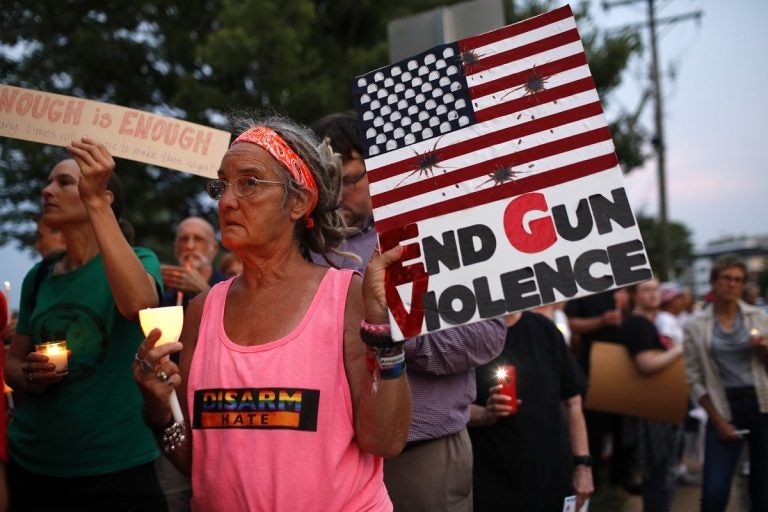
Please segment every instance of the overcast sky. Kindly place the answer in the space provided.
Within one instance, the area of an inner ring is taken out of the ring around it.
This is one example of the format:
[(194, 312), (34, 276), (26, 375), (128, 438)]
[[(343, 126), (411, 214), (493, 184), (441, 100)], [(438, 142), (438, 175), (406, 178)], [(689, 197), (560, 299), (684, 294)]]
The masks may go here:
[[(698, 10), (704, 11), (702, 22), (686, 21), (660, 28), (660, 60), (666, 73), (664, 84), (668, 211), (670, 219), (684, 223), (691, 229), (697, 246), (726, 235), (768, 234), (768, 130), (764, 127), (768, 114), (768, 101), (762, 96), (768, 89), (768, 32), (763, 28), (768, 16), (768, 3), (764, 0), (737, 0), (730, 2), (715, 0), (670, 0), (658, 2), (661, 18)], [(657, 165), (651, 159), (643, 169), (632, 172), (625, 180), (635, 212), (658, 215)], [(644, 62), (635, 62), (625, 79), (626, 84), (610, 99), (631, 111), (636, 107), (647, 74)], [(592, 10), (599, 18), (600, 26), (615, 27), (625, 23), (646, 20), (646, 2), (638, 2), (638, 6), (616, 7), (606, 13), (597, 5)], [(652, 127), (652, 110), (649, 104), (644, 117), (646, 127)], [(674, 80), (669, 77), (669, 70), (674, 70)]]
[[(768, 31), (764, 29), (768, 14), (768, 1), (762, 0), (663, 0), (658, 2), (660, 18), (697, 10), (704, 10), (703, 22), (687, 21), (660, 28), (660, 56), (665, 74), (664, 86), (667, 157), (668, 212), (671, 220), (681, 222), (691, 228), (696, 246), (726, 235), (768, 235), (768, 131), (764, 126), (768, 115), (768, 101), (761, 95), (768, 91)], [(645, 167), (631, 173), (625, 180), (634, 211), (656, 216), (658, 212), (658, 192), (655, 161), (650, 160)], [(11, 282), (11, 303), (17, 308), (22, 277), (36, 260), (7, 246), (0, 249), (0, 280)], [(639, 101), (640, 92), (647, 83), (647, 59), (633, 63), (625, 77), (625, 85), (610, 98), (612, 108), (619, 107), (634, 111)], [(617, 7), (606, 13), (598, 4), (591, 9), (600, 27), (615, 27), (646, 20), (645, 1), (633, 6)], [(650, 103), (643, 117), (646, 126), (652, 128)], [(674, 80), (668, 75), (674, 69)]]

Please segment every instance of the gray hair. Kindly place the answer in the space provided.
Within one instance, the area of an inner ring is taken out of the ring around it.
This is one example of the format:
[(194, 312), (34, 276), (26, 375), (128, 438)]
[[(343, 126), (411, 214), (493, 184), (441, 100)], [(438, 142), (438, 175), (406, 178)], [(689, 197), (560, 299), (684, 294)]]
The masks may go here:
[[(336, 254), (349, 258), (359, 259), (354, 255), (338, 250), (339, 245), (350, 235), (358, 230), (347, 226), (340, 210), (339, 200), (342, 182), (341, 159), (338, 154), (333, 153), (327, 141), (319, 143), (313, 131), (282, 116), (274, 115), (258, 118), (248, 113), (234, 113), (229, 116), (230, 124), (237, 135), (257, 126), (263, 126), (272, 130), (280, 136), (309, 168), (317, 185), (318, 201), (314, 210), (310, 215), (314, 222), (314, 228), (307, 229), (305, 219), (301, 219), (295, 223), (294, 236), (305, 259), (311, 262), (310, 251), (320, 255), (332, 266), (329, 254)], [(282, 178), (286, 185), (286, 195), (299, 192), (302, 188), (282, 165), (278, 165)]]

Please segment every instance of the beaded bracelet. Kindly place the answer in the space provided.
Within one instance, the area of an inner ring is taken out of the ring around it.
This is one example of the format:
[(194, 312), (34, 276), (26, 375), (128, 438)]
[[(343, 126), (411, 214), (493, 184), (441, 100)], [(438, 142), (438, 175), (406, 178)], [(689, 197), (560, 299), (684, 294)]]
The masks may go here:
[(186, 422), (179, 423), (174, 421), (171, 425), (166, 427), (163, 431), (162, 435), (163, 449), (165, 453), (169, 453), (173, 451), (184, 443), (186, 439)]
[(372, 347), (383, 348), (393, 348), (401, 345), (401, 343), (394, 342), (391, 335), (391, 329), (389, 324), (370, 324), (364, 320), (361, 320), (360, 335), (363, 342)]
[(391, 328), (389, 324), (372, 324), (368, 323), (365, 319), (361, 319), (361, 329), (369, 333), (377, 335), (391, 335)]
[(159, 427), (152, 425), (148, 419), (144, 410), (142, 410), (142, 415), (145, 423), (153, 433), (155, 437), (161, 439), (164, 453), (170, 453), (183, 444), (186, 439), (186, 422), (177, 423), (172, 417), (167, 423)]

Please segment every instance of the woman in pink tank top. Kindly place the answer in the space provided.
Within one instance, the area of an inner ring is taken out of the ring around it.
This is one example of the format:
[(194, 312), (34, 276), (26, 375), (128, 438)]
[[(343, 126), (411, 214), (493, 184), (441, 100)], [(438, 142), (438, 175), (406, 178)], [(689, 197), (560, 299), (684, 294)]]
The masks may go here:
[[(285, 119), (274, 119), (248, 124), (223, 157), (218, 179), (208, 183), (208, 194), (218, 201), (222, 244), (243, 259), (243, 274), (217, 285), (190, 302), (180, 342), (153, 347), (160, 334), (153, 330), (139, 349), (132, 370), (145, 398), (145, 418), (174, 464), (192, 477), (194, 511), (392, 511), (392, 506), (382, 479), (382, 458), (397, 455), (405, 444), (410, 421), (411, 405), (401, 348), (388, 333), (384, 283), (385, 267), (402, 256), (399, 246), (372, 260), (363, 280), (358, 274), (317, 265), (308, 260), (309, 251), (328, 256), (348, 234), (339, 210), (341, 164), (326, 142), (318, 147), (311, 133)], [(185, 421), (175, 422), (170, 404), (172, 391), (177, 390)], [(181, 350), (179, 366), (166, 357)]]

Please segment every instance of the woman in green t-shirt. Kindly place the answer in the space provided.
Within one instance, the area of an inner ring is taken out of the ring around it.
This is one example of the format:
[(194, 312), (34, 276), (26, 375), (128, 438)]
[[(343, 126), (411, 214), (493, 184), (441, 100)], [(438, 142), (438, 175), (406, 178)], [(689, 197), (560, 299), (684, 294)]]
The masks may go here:
[[(86, 138), (67, 146), (72, 158), (56, 164), (42, 193), (44, 201), (43, 222), (63, 231), (67, 249), (57, 257), (37, 265), (27, 274), (23, 283), (17, 331), (7, 355), (6, 379), (20, 397), (9, 431), (9, 456), (8, 477), (11, 510), (168, 510), (154, 471), (154, 459), (159, 455), (154, 440), (141, 418), (141, 398), (129, 372), (134, 354), (143, 337), (137, 319), (139, 309), (158, 306), (159, 261), (154, 253), (144, 248), (132, 248), (122, 232), (119, 221), (122, 208), (122, 193), (113, 171), (115, 164), (106, 146)], [(65, 339), (69, 350), (68, 373), (62, 376), (48, 357), (35, 352), (35, 344)]]

